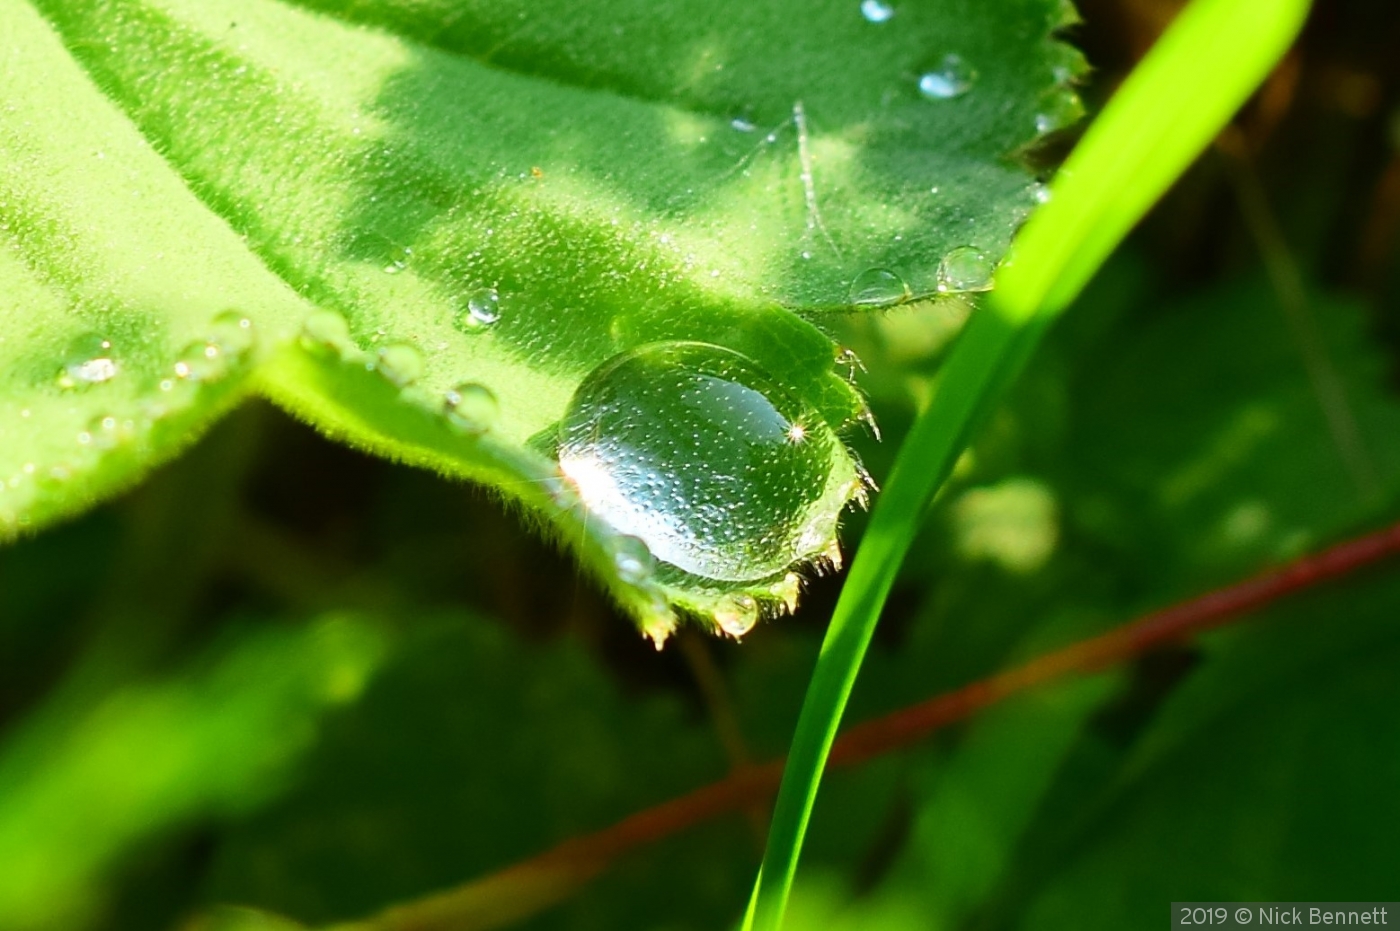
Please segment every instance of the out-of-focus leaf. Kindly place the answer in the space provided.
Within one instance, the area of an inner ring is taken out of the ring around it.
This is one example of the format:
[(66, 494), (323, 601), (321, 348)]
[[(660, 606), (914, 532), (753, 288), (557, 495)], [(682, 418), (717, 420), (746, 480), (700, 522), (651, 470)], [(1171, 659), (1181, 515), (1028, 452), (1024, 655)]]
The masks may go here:
[(383, 649), (376, 629), (346, 618), (334, 618), (297, 631), (262, 632), (247, 637), (178, 677), (123, 688), (89, 703), (78, 688), (40, 711), (9, 740), (0, 755), (0, 898), (0, 928), (28, 931), (76, 928), (102, 905), (104, 870), (132, 845), (165, 829), (198, 819), (243, 811), (280, 786), (288, 763), (308, 748), (321, 712), (355, 697)]
[(1169, 901), (1355, 901), (1382, 897), (1392, 881), (1400, 819), (1391, 801), (1400, 770), (1400, 741), (1392, 724), (1400, 690), (1395, 670), (1400, 658), (1400, 590), (1391, 579), (1377, 577), (1339, 599), (1328, 592), (1274, 612), (1259, 626), (1218, 636), (1209, 658), (1163, 709), (1157, 723), (1145, 736), (1113, 803), (1081, 812), (1094, 824), (1077, 847), (1048, 869), (1020, 927), (1117, 928), (1153, 920)]
[(1275, 295), (1260, 281), (1242, 281), (1154, 309), (1142, 326), (1080, 359), (1071, 413), (1074, 425), (1061, 468), (1078, 489), (1074, 515), (1084, 529), (1147, 552), (1192, 585), (1225, 580), (1264, 562), (1295, 556), (1374, 513), (1400, 484), (1400, 410), (1386, 385), (1386, 359), (1368, 339), (1365, 316), (1358, 304), (1333, 295), (1315, 294), (1310, 308), (1323, 342), (1319, 347), (1339, 375), (1371, 469), (1379, 478), (1383, 494), (1371, 497), (1356, 486), (1330, 430), (1320, 397), (1308, 378), (1301, 350), (1285, 326)]
[[(725, 773), (719, 748), (711, 733), (668, 698), (623, 696), (575, 641), (532, 647), (491, 624), (458, 615), (422, 618), (356, 706), (328, 723), (325, 739), (309, 760), (300, 787), (229, 834), (217, 853), (209, 899), (256, 905), (313, 925), (367, 916), (388, 906), (436, 893), (545, 850), (561, 839), (598, 828)], [(636, 924), (642, 915), (656, 919), (671, 893), (661, 890), (658, 899), (606, 896), (592, 919), (600, 928), (608, 915), (621, 927)], [(689, 901), (719, 920), (742, 885), (743, 864), (728, 895), (701, 890)], [(501, 908), (527, 905), (542, 887), (508, 887)], [(732, 849), (733, 826), (724, 826), (720, 844), (697, 842), (708, 852)], [(732, 866), (717, 856), (713, 867), (722, 875)]]

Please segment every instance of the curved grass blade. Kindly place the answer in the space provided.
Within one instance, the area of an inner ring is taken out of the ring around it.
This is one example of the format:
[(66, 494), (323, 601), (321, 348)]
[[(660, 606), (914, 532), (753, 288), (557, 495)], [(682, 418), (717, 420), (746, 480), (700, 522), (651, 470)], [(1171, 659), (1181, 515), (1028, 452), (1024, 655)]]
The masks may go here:
[(905, 440), (843, 590), (805, 698), (774, 813), (768, 844), (743, 927), (774, 931), (780, 927), (821, 775), (854, 681), (900, 563), (927, 508), (961, 452), (1023, 366), (1045, 329), (1076, 295), (1129, 230), (1210, 141), (1271, 70), (1302, 26), (1308, 0), (1194, 0), (1133, 72), (1073, 152), (1053, 186), (1053, 199), (1027, 224), (1000, 276), (992, 300), (976, 314), (951, 354), (931, 400)]

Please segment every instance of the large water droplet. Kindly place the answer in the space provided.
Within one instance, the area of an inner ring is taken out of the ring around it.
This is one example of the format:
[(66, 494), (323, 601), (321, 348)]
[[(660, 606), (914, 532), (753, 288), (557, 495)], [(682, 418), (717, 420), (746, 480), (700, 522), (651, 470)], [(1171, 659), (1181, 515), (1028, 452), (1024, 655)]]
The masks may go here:
[(889, 21), (895, 14), (894, 8), (882, 0), (863, 0), (860, 7), (861, 14), (868, 21), (872, 23), (883, 23)]
[(883, 268), (871, 268), (857, 275), (850, 285), (848, 299), (851, 304), (862, 306), (885, 306), (898, 303), (907, 299), (909, 294), (906, 284), (900, 276), (894, 272)]
[(639, 347), (604, 363), (581, 383), (560, 425), (559, 465), (589, 509), (621, 533), (638, 537), (657, 559), (700, 577), (736, 581), (764, 578), (820, 553), (830, 539), (812, 539), (810, 527), (832, 527), (847, 498), (845, 490), (854, 473), (849, 454), (816, 411), (791, 396), (746, 357), (722, 347), (675, 341)]
[(422, 355), (414, 346), (404, 343), (394, 343), (380, 348), (376, 356), (375, 367), (382, 377), (398, 388), (404, 388), (414, 383), (422, 376), (424, 369), (424, 360)]
[(484, 288), (473, 292), (469, 295), (465, 306), (459, 309), (454, 319), (454, 323), (458, 330), (468, 333), (480, 332), (496, 324), (501, 317), (499, 292), (494, 288)]
[(752, 630), (759, 620), (760, 613), (758, 603), (752, 596), (745, 594), (731, 594), (723, 597), (713, 611), (713, 617), (717, 625), (723, 632), (739, 640)]
[(939, 100), (953, 99), (961, 96), (971, 89), (977, 77), (976, 71), (957, 54), (947, 54), (936, 67), (923, 74), (919, 80), (919, 90), (927, 98)]
[(445, 393), (443, 408), (449, 423), (463, 432), (476, 435), (483, 434), (490, 430), (500, 412), (497, 396), (486, 386), (475, 383), (461, 383)]
[(940, 264), (938, 272), (938, 291), (943, 292), (965, 292), (989, 290), (992, 286), (994, 269), (992, 261), (980, 250), (971, 246), (962, 246), (954, 249), (945, 255)]
[(68, 357), (59, 374), (58, 383), (64, 389), (84, 388), (108, 382), (118, 375), (120, 366), (114, 353), (111, 341), (96, 335), (88, 335), (75, 340), (69, 347)]

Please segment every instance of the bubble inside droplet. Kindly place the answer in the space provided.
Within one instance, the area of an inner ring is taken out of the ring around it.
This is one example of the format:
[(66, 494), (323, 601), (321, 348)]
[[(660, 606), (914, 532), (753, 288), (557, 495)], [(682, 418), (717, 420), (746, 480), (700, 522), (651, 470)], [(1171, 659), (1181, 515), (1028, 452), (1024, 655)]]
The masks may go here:
[(900, 276), (891, 270), (880, 268), (872, 268), (859, 273), (851, 283), (848, 296), (849, 303), (861, 306), (883, 306), (898, 303), (907, 299), (909, 294), (906, 284)]
[(74, 341), (69, 348), (68, 357), (59, 374), (58, 383), (64, 389), (84, 388), (108, 382), (119, 374), (120, 366), (114, 353), (111, 341), (98, 335), (89, 334)]
[(348, 324), (342, 316), (334, 311), (322, 310), (314, 313), (304, 322), (300, 339), (302, 346), (311, 351), (324, 354), (343, 354), (352, 347), (352, 343)]
[(963, 246), (954, 249), (945, 255), (940, 264), (938, 272), (938, 291), (943, 292), (968, 292), (989, 290), (992, 286), (994, 266), (990, 259), (977, 248), (970, 246)]
[(953, 99), (961, 96), (971, 89), (976, 79), (976, 71), (972, 68), (957, 54), (947, 54), (936, 67), (926, 72), (919, 79), (919, 90), (927, 98), (939, 100)]
[(424, 369), (424, 360), (422, 355), (414, 346), (404, 343), (395, 343), (381, 347), (376, 356), (375, 368), (384, 378), (396, 387), (403, 388), (413, 384), (422, 376)]
[(672, 342), (638, 347), (603, 364), (581, 383), (559, 427), (559, 465), (589, 509), (619, 532), (638, 537), (658, 560), (705, 578), (738, 581), (768, 577), (819, 553), (830, 541), (809, 536), (812, 526), (832, 527), (846, 500), (845, 490), (855, 472), (850, 457), (833, 432), (812, 408), (794, 398), (747, 357), (727, 349), (700, 343)]
[(731, 594), (723, 597), (713, 611), (713, 617), (716, 624), (724, 633), (737, 639), (749, 633), (758, 622), (760, 613), (758, 603), (752, 596), (745, 594)]
[(480, 435), (490, 430), (498, 415), (499, 405), (496, 395), (485, 385), (468, 382), (457, 385), (444, 394), (444, 413), (451, 424), (463, 432)]
[(895, 10), (891, 5), (880, 0), (863, 0), (860, 6), (861, 15), (868, 21), (874, 23), (883, 23), (891, 19), (895, 14)]
[(645, 542), (637, 537), (629, 535), (621, 535), (612, 542), (613, 560), (618, 576), (626, 582), (637, 584), (650, 579), (656, 569), (656, 560)]
[(457, 312), (454, 322), (457, 328), (464, 332), (477, 332), (488, 328), (497, 323), (501, 316), (499, 292), (494, 288), (484, 288), (473, 292), (468, 296), (466, 304)]

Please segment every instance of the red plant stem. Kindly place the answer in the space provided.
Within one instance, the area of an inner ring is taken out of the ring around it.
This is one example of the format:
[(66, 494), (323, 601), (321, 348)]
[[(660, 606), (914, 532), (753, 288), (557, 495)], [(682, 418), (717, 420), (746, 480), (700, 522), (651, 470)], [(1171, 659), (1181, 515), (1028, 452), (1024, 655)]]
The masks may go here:
[[(1400, 551), (1399, 522), (1383, 530), (1336, 545), (1330, 549), (1145, 616), (1117, 628), (885, 716), (854, 726), (837, 739), (830, 758), (831, 766), (850, 766), (921, 740), (938, 729), (1015, 694), (1076, 673), (1088, 673), (1137, 656), (1153, 648), (1217, 627), (1288, 595), (1350, 573)], [(442, 905), (477, 897), (471, 893), (529, 883), (532, 878), (549, 877), (551, 903), (563, 898), (604, 870), (615, 857), (677, 833), (716, 816), (764, 800), (776, 790), (785, 761), (779, 759), (734, 772), (729, 777), (630, 816), (601, 831), (572, 838), (542, 854), (425, 901)], [(405, 920), (372, 925), (377, 928), (438, 928), (436, 923)], [(414, 902), (385, 912), (380, 918), (410, 919), (418, 909)]]

